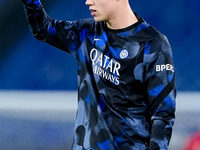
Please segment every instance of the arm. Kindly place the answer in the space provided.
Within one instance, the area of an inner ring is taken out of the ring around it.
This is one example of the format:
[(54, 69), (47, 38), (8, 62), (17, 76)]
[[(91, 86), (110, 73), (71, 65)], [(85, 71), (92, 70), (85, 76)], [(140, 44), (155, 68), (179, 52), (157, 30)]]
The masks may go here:
[(64, 44), (63, 44), (58, 35), (56, 35), (55, 21), (52, 20), (47, 14), (44, 9), (42, 4), (41, 4), (40, 0), (22, 0), (24, 7), (27, 21), (28, 21), (30, 29), (34, 37), (43, 42), (46, 42), (58, 48), (63, 50), (68, 51), (68, 50)]
[[(83, 33), (83, 28), (89, 28), (89, 25), (84, 20), (74, 21), (59, 21), (51, 19), (47, 14), (44, 9), (40, 1), (41, 0), (22, 0), (24, 7), (27, 20), (28, 20), (29, 26), (33, 35), (39, 40), (45, 42), (46, 42), (58, 48), (67, 52), (76, 52), (79, 47), (88, 33), (85, 29)], [(89, 22), (88, 19), (87, 22)]]
[(146, 63), (146, 76), (145, 81), (146, 81), (149, 103), (149, 109), (151, 116), (151, 122), (152, 126), (151, 131), (151, 135), (149, 149), (152, 150), (167, 150), (171, 138), (172, 128), (174, 123), (175, 115), (175, 99), (176, 95), (175, 80), (175, 75), (172, 57), (172, 52), (169, 44), (166, 38), (161, 36), (161, 39), (155, 39), (147, 44), (145, 57)]

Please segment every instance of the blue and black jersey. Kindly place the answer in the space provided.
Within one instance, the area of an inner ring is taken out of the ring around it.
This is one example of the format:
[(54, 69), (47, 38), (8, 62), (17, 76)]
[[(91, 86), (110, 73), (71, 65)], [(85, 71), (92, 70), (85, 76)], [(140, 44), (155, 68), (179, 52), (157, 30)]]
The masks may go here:
[(84, 19), (76, 21), (59, 21), (51, 19), (46, 13), (40, 3), (32, 4), (24, 4), (27, 17), (33, 35), (37, 38), (73, 55), (76, 59), (78, 63), (78, 106), (72, 150), (123, 150), (168, 149), (168, 145), (170, 140), (175, 117), (175, 99), (176, 95), (175, 80), (175, 72), (173, 63), (171, 47), (166, 37), (147, 23), (140, 17), (137, 14), (138, 22), (126, 28), (115, 30), (109, 29), (104, 22), (95, 22), (94, 19)]

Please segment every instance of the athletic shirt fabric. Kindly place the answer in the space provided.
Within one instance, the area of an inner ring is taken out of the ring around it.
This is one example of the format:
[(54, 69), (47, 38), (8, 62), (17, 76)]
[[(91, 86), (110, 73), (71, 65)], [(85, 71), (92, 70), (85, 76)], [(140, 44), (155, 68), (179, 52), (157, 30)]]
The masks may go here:
[(25, 10), (30, 27), (33, 34), (37, 39), (48, 43), (60, 49), (72, 54), (76, 58), (78, 65), (78, 107), (74, 133), (74, 138), (72, 148), (74, 150), (123, 150), (168, 149), (168, 145), (171, 137), (172, 127), (174, 123), (175, 102), (176, 92), (174, 76), (175, 76), (171, 48), (166, 37), (151, 26), (136, 14), (138, 22), (124, 29), (114, 30), (108, 29), (105, 22), (95, 22), (94, 19), (83, 19), (76, 21), (59, 21), (51, 19), (44, 10), (41, 4), (37, 4), (37, 7), (33, 8), (25, 4)]

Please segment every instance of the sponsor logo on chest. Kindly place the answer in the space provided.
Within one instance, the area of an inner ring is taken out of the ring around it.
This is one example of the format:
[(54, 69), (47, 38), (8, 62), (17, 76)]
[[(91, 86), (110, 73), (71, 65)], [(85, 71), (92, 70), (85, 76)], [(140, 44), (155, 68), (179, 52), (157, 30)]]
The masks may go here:
[[(115, 60), (111, 58), (106, 55), (105, 55), (97, 50), (98, 49), (93, 48), (90, 53), (90, 60), (92, 61), (93, 67), (93, 71), (96, 75), (97, 74), (104, 79), (105, 79), (117, 85), (119, 84), (119, 75), (120, 77), (119, 69), (121, 68), (121, 64)], [(123, 58), (127, 55), (125, 54), (126, 55), (122, 56)]]

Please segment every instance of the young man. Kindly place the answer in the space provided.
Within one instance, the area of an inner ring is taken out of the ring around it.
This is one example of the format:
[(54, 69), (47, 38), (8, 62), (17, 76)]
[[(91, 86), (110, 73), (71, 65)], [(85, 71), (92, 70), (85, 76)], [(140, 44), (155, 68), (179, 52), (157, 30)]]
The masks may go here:
[(26, 14), (31, 30), (34, 36), (41, 41), (46, 42), (60, 49), (72, 54), (77, 59), (78, 65), (78, 106), (73, 145), (72, 150), (84, 150), (88, 149), (99, 150), (132, 150), (159, 149), (166, 150), (170, 141), (175, 115), (175, 98), (176, 94), (172, 53), (171, 49), (166, 37), (148, 24), (144, 20), (131, 10), (128, 0), (87, 0), (86, 3), (94, 18), (78, 20), (79, 21), (57, 21), (52, 19), (46, 14), (40, 1), (38, 0), (23, 0)]

